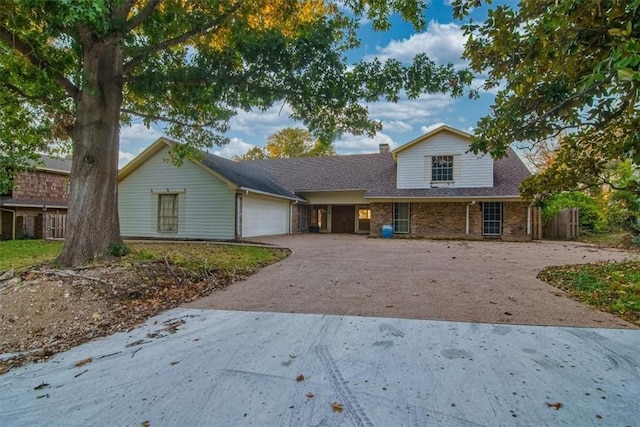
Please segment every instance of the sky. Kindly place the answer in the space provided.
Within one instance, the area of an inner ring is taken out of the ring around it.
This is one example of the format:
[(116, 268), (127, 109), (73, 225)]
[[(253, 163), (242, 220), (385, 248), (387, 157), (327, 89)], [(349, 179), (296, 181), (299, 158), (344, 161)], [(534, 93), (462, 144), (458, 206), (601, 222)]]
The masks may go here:
[[(424, 95), (417, 99), (410, 100), (404, 99), (396, 103), (383, 101), (367, 104), (370, 117), (383, 122), (383, 129), (373, 137), (346, 135), (333, 144), (338, 155), (370, 153), (377, 152), (381, 143), (388, 143), (392, 149), (410, 141), (443, 123), (467, 132), (472, 132), (478, 120), (488, 114), (495, 94), (480, 90), (480, 99), (470, 100), (466, 97), (454, 98), (442, 94)], [(348, 54), (349, 61), (368, 60), (377, 57), (381, 60), (392, 58), (408, 63), (417, 53), (426, 53), (434, 61), (441, 64), (453, 63), (456, 67), (463, 67), (465, 63), (461, 58), (465, 39), (461, 26), (463, 22), (453, 20), (450, 0), (430, 0), (428, 9), (424, 12), (428, 25), (423, 32), (416, 32), (411, 25), (396, 17), (392, 18), (393, 28), (386, 32), (374, 32), (370, 22), (363, 21), (359, 33), (362, 46)], [(231, 143), (221, 147), (213, 146), (209, 152), (228, 158), (245, 153), (254, 146), (264, 147), (268, 136), (286, 127), (302, 127), (301, 123), (291, 120), (286, 105), (278, 104), (265, 111), (241, 112), (230, 121), (230, 129), (226, 134)], [(160, 125), (152, 125), (149, 129), (139, 122), (134, 122), (132, 126), (123, 126), (121, 130), (120, 151), (120, 168), (164, 134)], [(475, 21), (484, 21), (486, 17), (486, 6), (473, 11), (470, 16)], [(481, 89), (482, 77), (477, 75), (473, 86)]]

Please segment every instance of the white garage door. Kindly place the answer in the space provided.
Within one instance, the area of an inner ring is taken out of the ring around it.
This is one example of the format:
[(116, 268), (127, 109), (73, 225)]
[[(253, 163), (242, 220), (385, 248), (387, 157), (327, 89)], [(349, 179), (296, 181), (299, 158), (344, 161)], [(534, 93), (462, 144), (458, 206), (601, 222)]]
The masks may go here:
[(242, 202), (242, 237), (250, 237), (270, 235), (287, 234), (288, 230), (288, 225), (289, 201), (277, 201), (244, 196)]

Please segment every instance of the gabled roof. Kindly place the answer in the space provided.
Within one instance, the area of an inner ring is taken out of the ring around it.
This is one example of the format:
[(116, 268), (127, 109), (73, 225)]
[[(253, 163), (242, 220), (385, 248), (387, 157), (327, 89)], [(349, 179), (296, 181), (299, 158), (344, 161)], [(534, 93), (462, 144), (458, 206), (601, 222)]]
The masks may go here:
[(398, 189), (396, 183), (397, 178), (395, 165), (380, 171), (379, 179), (377, 181), (378, 185), (368, 190), (365, 197), (370, 198), (475, 198), (520, 198), (519, 188), (521, 181), (532, 174), (519, 157), (512, 149), (508, 148), (506, 157), (494, 161), (494, 186), (485, 188), (438, 188), (416, 189)]
[[(224, 182), (231, 188), (237, 190), (243, 190), (293, 200), (304, 200), (282, 186), (272, 177), (241, 162), (236, 162), (208, 153), (203, 153), (204, 157), (202, 161), (191, 161)], [(170, 147), (178, 143), (162, 136), (118, 172), (118, 182), (123, 180), (147, 161), (166, 147)]]
[(465, 132), (447, 125), (443, 124), (438, 127), (401, 146), (397, 148), (392, 151), (392, 155), (396, 158), (398, 153), (414, 145), (421, 143), (438, 134), (442, 132), (448, 132), (469, 140), (470, 142), (472, 135)]
[(64, 159), (56, 158), (46, 155), (40, 155), (40, 160), (44, 165), (37, 165), (35, 170), (40, 170), (52, 172), (56, 173), (69, 174), (71, 170), (72, 160), (68, 159)]

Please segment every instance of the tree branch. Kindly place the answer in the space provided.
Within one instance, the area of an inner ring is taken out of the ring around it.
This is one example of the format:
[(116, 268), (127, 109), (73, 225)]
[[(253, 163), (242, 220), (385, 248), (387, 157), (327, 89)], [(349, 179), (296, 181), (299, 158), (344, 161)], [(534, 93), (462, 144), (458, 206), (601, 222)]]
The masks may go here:
[(3, 26), (0, 26), (0, 41), (2, 41), (25, 56), (31, 63), (42, 70), (52, 71), (54, 81), (64, 89), (69, 96), (75, 99), (79, 93), (79, 89), (69, 80), (61, 74), (54, 70), (53, 66), (46, 60), (40, 58), (33, 47), (23, 41), (12, 32)]
[(125, 34), (129, 32), (138, 26), (153, 14), (159, 4), (162, 0), (151, 0), (147, 5), (134, 16), (127, 21), (122, 33)]
[(20, 97), (27, 100), (37, 101), (41, 101), (49, 105), (54, 105), (54, 104), (63, 100), (62, 98), (51, 98), (44, 96), (39, 96), (29, 95), (22, 90), (16, 86), (6, 82), (2, 82), (0, 85), (3, 87), (16, 94)]
[(164, 50), (182, 43), (192, 38), (197, 35), (210, 34), (219, 27), (219, 25), (240, 8), (244, 1), (245, 0), (238, 0), (231, 8), (215, 19), (207, 24), (197, 27), (179, 36), (161, 42), (155, 45), (143, 49), (134, 57), (124, 64), (123, 72), (125, 76), (129, 73), (148, 56), (156, 52)]
[(122, 108), (121, 111), (123, 113), (133, 115), (140, 118), (144, 119), (148, 119), (154, 121), (160, 121), (175, 124), (181, 126), (193, 126), (187, 122), (182, 121), (170, 118), (165, 116), (159, 115), (142, 113), (131, 109)]

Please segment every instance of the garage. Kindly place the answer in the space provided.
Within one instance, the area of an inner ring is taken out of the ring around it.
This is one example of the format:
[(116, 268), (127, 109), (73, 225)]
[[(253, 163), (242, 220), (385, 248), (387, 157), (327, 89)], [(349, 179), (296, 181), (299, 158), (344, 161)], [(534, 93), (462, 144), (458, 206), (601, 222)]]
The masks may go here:
[(288, 234), (289, 225), (289, 201), (247, 195), (242, 198), (241, 229), (243, 238), (261, 236)]

